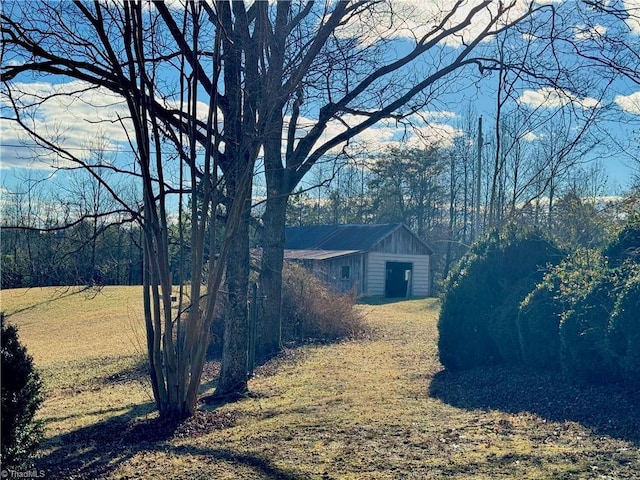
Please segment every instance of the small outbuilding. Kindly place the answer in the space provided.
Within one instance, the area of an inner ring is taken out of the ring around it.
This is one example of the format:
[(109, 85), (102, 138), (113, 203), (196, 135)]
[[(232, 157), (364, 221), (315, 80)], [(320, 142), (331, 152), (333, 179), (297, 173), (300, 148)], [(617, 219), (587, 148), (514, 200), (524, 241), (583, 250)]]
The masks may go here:
[(285, 243), (285, 260), (299, 262), (324, 281), (340, 292), (353, 291), (364, 296), (375, 296), (391, 298), (400, 298), (423, 297), (431, 295), (431, 256), (433, 252), (428, 245), (403, 224), (349, 224), (345, 225), (323, 225), (287, 227)]

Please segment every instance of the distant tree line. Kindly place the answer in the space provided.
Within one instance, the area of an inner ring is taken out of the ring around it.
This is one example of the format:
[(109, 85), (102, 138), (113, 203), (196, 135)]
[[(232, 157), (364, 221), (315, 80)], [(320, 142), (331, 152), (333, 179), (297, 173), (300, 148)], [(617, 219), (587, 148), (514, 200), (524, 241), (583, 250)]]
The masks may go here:
[(435, 250), (434, 266), (436, 278), (444, 279), (453, 265), (484, 232), (510, 224), (539, 228), (564, 247), (571, 249), (576, 247), (601, 248), (620, 225), (640, 204), (637, 186), (620, 195), (606, 197), (607, 179), (600, 165), (587, 168), (575, 162), (555, 173), (533, 167), (541, 160), (534, 150), (529, 155), (527, 168), (523, 158), (517, 159), (523, 172), (518, 180), (503, 174), (495, 189), (498, 193), (491, 197), (494, 164), (481, 167), (478, 193), (478, 175), (471, 130), (448, 147), (430, 147), (422, 148), (396, 147), (358, 159), (351, 159), (338, 170), (328, 173), (324, 184), (316, 177), (317, 187), (291, 196), (288, 207), (288, 225), (300, 225), (346, 223), (404, 223)]
[[(425, 148), (395, 147), (357, 159), (351, 159), (322, 181), (322, 169), (317, 172), (313, 188), (292, 196), (288, 204), (287, 224), (294, 225), (349, 223), (404, 223), (435, 249), (434, 272), (439, 279), (444, 279), (453, 264), (466, 252), (476, 236), (489, 228), (488, 192), (481, 197), (480, 218), (475, 219), (476, 185), (476, 165), (471, 151), (466, 152), (461, 146), (469, 143), (461, 139), (448, 148), (434, 147)], [(6, 196), (2, 209), (2, 288), (66, 285), (140, 285), (143, 273), (142, 232), (138, 224), (120, 214), (106, 214), (106, 205), (96, 205), (96, 215), (88, 214), (87, 209), (74, 211), (70, 206), (85, 195), (76, 190), (67, 198), (51, 198), (32, 181), (27, 192)], [(640, 202), (638, 187), (616, 197), (605, 197), (606, 178), (598, 166), (588, 171), (577, 166), (556, 183), (556, 194), (552, 206), (548, 195), (538, 195), (533, 187), (529, 194), (537, 198), (516, 204), (507, 213), (503, 206), (498, 209), (500, 222), (510, 221), (523, 226), (540, 228), (564, 247), (600, 248)], [(189, 222), (169, 224), (169, 250), (171, 273), (175, 279), (183, 278), (189, 281), (190, 242), (191, 227)], [(259, 227), (251, 229), (251, 245), (260, 245)], [(488, 167), (482, 174), (482, 185), (487, 186), (491, 171)], [(64, 205), (63, 213), (52, 205)], [(256, 207), (254, 226), (259, 226)], [(99, 189), (92, 184), (93, 198)], [(210, 252), (205, 249), (205, 260), (210, 259)], [(183, 209), (190, 209), (190, 201)]]
[(2, 230), (2, 288), (13, 288), (43, 286), (103, 284), (101, 285), (140, 285), (142, 281), (142, 251), (140, 247), (140, 230), (136, 227), (125, 225), (109, 225), (93, 238), (89, 222), (84, 221), (68, 229), (58, 231)]

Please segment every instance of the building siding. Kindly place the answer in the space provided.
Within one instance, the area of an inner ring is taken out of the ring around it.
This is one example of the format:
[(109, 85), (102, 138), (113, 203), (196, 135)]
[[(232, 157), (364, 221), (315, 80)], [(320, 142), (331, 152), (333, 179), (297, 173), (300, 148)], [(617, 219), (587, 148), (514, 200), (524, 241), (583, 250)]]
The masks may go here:
[[(320, 261), (315, 260), (313, 264), (313, 270), (315, 274), (325, 282), (333, 286), (337, 291), (342, 292), (354, 291), (359, 294), (366, 294), (363, 288), (364, 254), (355, 254), (341, 257), (334, 259)], [(342, 267), (349, 267), (350, 274), (348, 279), (342, 279)]]
[(399, 254), (410, 255), (429, 255), (432, 253), (429, 248), (414, 235), (409, 232), (406, 228), (403, 227), (398, 229), (391, 234), (379, 241), (371, 251), (374, 252)]
[(386, 266), (386, 262), (401, 262), (412, 263), (412, 290), (410, 296), (417, 297), (424, 297), (430, 295), (430, 257), (423, 255), (411, 255), (377, 252), (370, 252), (368, 255), (366, 284), (368, 288), (366, 295), (371, 296), (385, 296)]
[[(320, 278), (339, 292), (354, 291), (361, 295), (372, 296), (398, 295), (406, 290), (408, 297), (423, 297), (431, 295), (431, 268), (430, 257), (433, 252), (428, 246), (405, 226), (400, 224), (362, 225), (289, 227), (287, 239), (287, 248), (294, 252), (290, 257), (313, 271)], [(402, 265), (394, 265), (389, 273), (391, 281), (387, 282), (387, 262), (407, 263), (411, 264), (411, 280), (408, 285), (404, 279)], [(349, 278), (343, 278), (343, 267), (349, 267)]]

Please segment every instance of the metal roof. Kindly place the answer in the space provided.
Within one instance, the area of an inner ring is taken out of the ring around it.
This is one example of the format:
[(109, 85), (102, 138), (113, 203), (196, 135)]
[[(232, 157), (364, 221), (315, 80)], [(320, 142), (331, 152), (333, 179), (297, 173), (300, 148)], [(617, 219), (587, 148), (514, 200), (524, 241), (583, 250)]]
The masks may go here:
[(323, 260), (350, 255), (363, 252), (359, 250), (337, 250), (333, 251), (319, 250), (289, 250), (285, 249), (284, 254), (284, 259), (295, 260)]
[(410, 234), (415, 236), (418, 241), (426, 246), (420, 239), (401, 223), (392, 224), (375, 224), (371, 225), (361, 224), (329, 225), (319, 225), (295, 227), (287, 227), (285, 234), (285, 250), (291, 250), (338, 251), (354, 253), (358, 251), (370, 251), (382, 240), (397, 230), (403, 228)]

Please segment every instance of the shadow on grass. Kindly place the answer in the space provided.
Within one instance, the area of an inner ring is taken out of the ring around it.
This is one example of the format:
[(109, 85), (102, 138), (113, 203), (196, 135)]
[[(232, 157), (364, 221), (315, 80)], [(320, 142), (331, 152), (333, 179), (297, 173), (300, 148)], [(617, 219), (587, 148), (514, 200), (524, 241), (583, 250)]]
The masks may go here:
[(7, 316), (13, 315), (32, 310), (40, 306), (47, 305), (66, 298), (83, 294), (86, 294), (87, 298), (95, 298), (102, 290), (102, 285), (85, 285), (83, 286), (72, 286), (58, 287), (59, 294), (45, 300), (35, 303), (29, 305), (11, 312), (7, 312)]
[[(219, 460), (239, 464), (253, 469), (257, 478), (271, 479), (298, 480), (306, 477), (276, 468), (268, 459), (223, 448), (205, 448), (188, 445), (176, 445), (171, 441), (175, 439), (194, 437), (213, 431), (232, 427), (238, 421), (235, 415), (214, 410), (199, 411), (193, 416), (181, 422), (177, 422), (158, 418), (154, 412), (156, 407), (151, 403), (136, 406), (123, 414), (49, 439), (44, 447), (52, 451), (37, 460), (36, 469), (45, 471), (47, 478), (71, 478), (81, 480), (107, 478), (121, 466), (138, 454), (159, 452), (179, 456), (200, 456), (208, 462)], [(166, 471), (167, 478), (173, 474), (180, 474), (181, 472)]]
[(409, 298), (403, 297), (390, 298), (382, 297), (363, 297), (357, 300), (358, 304), (378, 306), (376, 305), (384, 305), (398, 303), (412, 300), (416, 300), (426, 298), (424, 297), (413, 297)]
[[(123, 414), (110, 417), (106, 420), (55, 436), (47, 440), (43, 446), (51, 452), (37, 460), (36, 467), (45, 471), (49, 478), (77, 478), (82, 479), (97, 478), (108, 473), (116, 468), (118, 464), (133, 456), (140, 448), (134, 448), (135, 425), (136, 420), (151, 414), (154, 410), (154, 405), (150, 403), (136, 405)], [(165, 432), (154, 429), (155, 441), (160, 441), (159, 436), (170, 437), (169, 431)]]
[(456, 372), (444, 370), (435, 375), (430, 384), (429, 395), (453, 406), (466, 409), (498, 410), (513, 413), (529, 412), (551, 421), (572, 421), (580, 423), (599, 435), (605, 435), (624, 440), (640, 445), (640, 391), (625, 389), (618, 385), (579, 385), (570, 383), (559, 373), (546, 373), (532, 372), (497, 366)]

